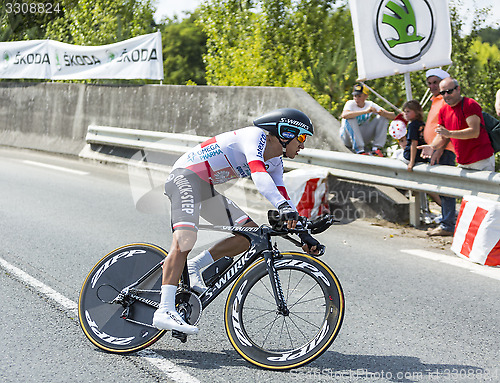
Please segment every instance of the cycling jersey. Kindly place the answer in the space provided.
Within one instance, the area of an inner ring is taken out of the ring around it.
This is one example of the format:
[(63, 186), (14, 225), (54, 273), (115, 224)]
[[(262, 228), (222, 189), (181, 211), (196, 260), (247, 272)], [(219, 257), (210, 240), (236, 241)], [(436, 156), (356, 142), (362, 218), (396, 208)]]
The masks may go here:
[(213, 224), (224, 225), (244, 225), (252, 220), (234, 202), (215, 191), (214, 185), (223, 183), (236, 178), (251, 177), (259, 192), (265, 197), (276, 207), (286, 201), (293, 207), (285, 188), (283, 180), (283, 163), (281, 157), (276, 157), (264, 162), (264, 152), (266, 145), (266, 132), (258, 127), (248, 127), (239, 130), (223, 133), (212, 138), (198, 145), (180, 157), (175, 163), (165, 185), (165, 192), (171, 201), (171, 224), (174, 231), (178, 229), (197, 231), (200, 216)]
[(182, 168), (189, 169), (198, 175), (201, 179), (213, 184), (220, 184), (232, 179), (244, 177), (251, 177), (259, 192), (276, 207), (289, 199), (283, 180), (283, 163), (281, 157), (276, 157), (264, 162), (264, 150), (266, 146), (266, 131), (254, 126), (245, 128), (220, 134), (200, 144), (180, 157), (174, 165), (173, 169)]

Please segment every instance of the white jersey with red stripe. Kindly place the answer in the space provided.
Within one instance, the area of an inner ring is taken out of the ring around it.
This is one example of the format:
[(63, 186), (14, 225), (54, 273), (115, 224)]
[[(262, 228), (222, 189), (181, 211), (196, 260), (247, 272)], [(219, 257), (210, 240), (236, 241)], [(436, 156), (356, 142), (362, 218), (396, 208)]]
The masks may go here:
[(202, 179), (213, 184), (220, 184), (236, 178), (251, 177), (259, 192), (276, 207), (287, 201), (293, 206), (287, 194), (283, 179), (283, 163), (281, 157), (276, 157), (264, 162), (264, 152), (266, 145), (266, 131), (257, 127), (252, 126), (220, 134), (198, 145), (180, 157), (172, 168), (185, 168), (194, 172)]

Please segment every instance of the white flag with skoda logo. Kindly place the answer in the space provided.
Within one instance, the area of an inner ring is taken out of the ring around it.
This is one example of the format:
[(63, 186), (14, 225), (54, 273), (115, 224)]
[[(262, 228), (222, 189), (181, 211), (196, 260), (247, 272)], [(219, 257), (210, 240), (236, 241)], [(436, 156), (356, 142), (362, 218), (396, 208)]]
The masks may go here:
[(150, 79), (163, 80), (162, 44), (160, 32), (137, 37), (113, 44), (98, 46), (81, 46), (68, 44), (50, 40), (41, 40), (10, 42), (0, 42), (0, 78), (29, 78), (59, 80), (97, 79)]
[(449, 15), (448, 0), (349, 0), (356, 46), (358, 73), (359, 80), (366, 80), (378, 78), (451, 64), (451, 28)]

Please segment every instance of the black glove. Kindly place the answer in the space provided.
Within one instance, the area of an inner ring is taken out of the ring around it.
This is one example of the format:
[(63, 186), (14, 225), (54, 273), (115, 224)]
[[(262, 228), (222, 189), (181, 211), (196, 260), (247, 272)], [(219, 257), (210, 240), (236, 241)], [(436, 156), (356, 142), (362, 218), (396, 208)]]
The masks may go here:
[(279, 211), (279, 215), (280, 221), (284, 222), (287, 221), (297, 221), (299, 217), (298, 212), (291, 207), (288, 203), (289, 202), (283, 202), (282, 204), (278, 206)]
[(310, 249), (315, 246), (318, 248), (321, 246), (320, 242), (315, 239), (312, 235), (306, 232), (298, 234), (298, 235), (301, 240), (303, 244), (307, 245), (309, 249)]

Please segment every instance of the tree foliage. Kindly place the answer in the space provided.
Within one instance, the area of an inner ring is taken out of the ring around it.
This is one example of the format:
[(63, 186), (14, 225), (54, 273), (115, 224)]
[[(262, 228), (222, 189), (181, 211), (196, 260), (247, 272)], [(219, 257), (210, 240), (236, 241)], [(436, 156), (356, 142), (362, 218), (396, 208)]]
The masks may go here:
[(156, 26), (153, 18), (154, 10), (150, 0), (68, 0), (63, 2), (64, 6), (64, 17), (58, 18), (48, 23), (46, 30), (45, 38), (49, 38), (68, 43), (80, 45), (101, 45), (113, 43), (144, 34), (154, 32)]
[(352, 85), (355, 80), (355, 73), (353, 36), (349, 13), (344, 6), (334, 9), (335, 1), (327, 0), (214, 0), (202, 6), (199, 23), (207, 35), (207, 52), (205, 56), (207, 83), (214, 85), (287, 86), (302, 87), (314, 96), (328, 110), (336, 111), (343, 100), (346, 84)]
[(197, 17), (195, 12), (179, 22), (178, 18), (164, 20), (161, 26), (164, 63), (164, 82), (168, 84), (191, 84), (206, 85), (205, 74), (205, 66), (203, 60), (203, 56), (206, 51), (206, 37), (202, 30), (194, 23)]

